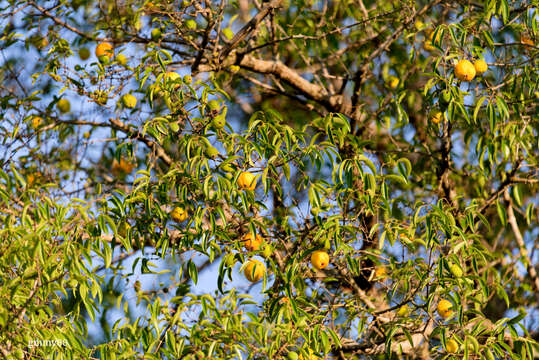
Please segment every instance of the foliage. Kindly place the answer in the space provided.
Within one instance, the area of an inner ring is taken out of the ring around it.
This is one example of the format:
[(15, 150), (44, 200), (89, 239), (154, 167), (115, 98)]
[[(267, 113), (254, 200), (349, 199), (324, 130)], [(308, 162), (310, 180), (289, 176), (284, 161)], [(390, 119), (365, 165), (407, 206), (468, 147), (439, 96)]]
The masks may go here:
[[(538, 2), (497, 0), (479, 1), (257, 0), (207, 1), (198, 0), (50, 1), (4, 0), (0, 2), (0, 91), (2, 151), (0, 177), (0, 352), (5, 358), (202, 359), (359, 359), (375, 358), (464, 359), (532, 359), (537, 356), (539, 281), (537, 273), (539, 131)], [(311, 266), (311, 256), (316, 250), (329, 253), (329, 266)], [(466, 73), (460, 80), (454, 74), (455, 65), (466, 58)], [(107, 42), (114, 50), (98, 57), (93, 50)], [(488, 66), (485, 73), (474, 70), (472, 62), (483, 58)], [(254, 259), (264, 264), (263, 277), (257, 281), (260, 269)]]

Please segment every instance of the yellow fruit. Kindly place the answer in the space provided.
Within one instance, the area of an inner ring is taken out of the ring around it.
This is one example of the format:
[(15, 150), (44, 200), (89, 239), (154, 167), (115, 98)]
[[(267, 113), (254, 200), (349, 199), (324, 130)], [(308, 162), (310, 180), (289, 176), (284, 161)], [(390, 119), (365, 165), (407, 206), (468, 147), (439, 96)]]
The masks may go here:
[(403, 304), (399, 309), (398, 308), (397, 315), (403, 317), (408, 315), (410, 310), (408, 305), (407, 304)]
[(112, 174), (116, 176), (125, 175), (131, 172), (135, 166), (135, 164), (129, 162), (124, 159), (120, 159), (118, 162), (115, 158), (112, 163), (111, 170)]
[(186, 27), (190, 30), (195, 30), (197, 28), (197, 24), (195, 20), (191, 19), (190, 19), (185, 22)]
[(86, 60), (90, 57), (90, 51), (86, 48), (81, 48), (78, 53), (81, 60), (85, 61)]
[(240, 70), (240, 66), (236, 65), (230, 65), (229, 68), (232, 73), (236, 73)]
[(453, 339), (450, 339), (446, 341), (446, 351), (449, 353), (456, 353), (458, 350), (459, 346), (457, 342)]
[(154, 28), (156, 29), (152, 29), (151, 34), (151, 36), (152, 40), (156, 41), (161, 38), (162, 34), (161, 30), (158, 28)]
[(244, 269), (244, 274), (247, 279), (251, 282), (256, 282), (260, 280), (263, 276), (265, 272), (265, 266), (260, 261), (256, 260), (253, 259), (248, 262)]
[(430, 121), (436, 124), (440, 123), (441, 119), (442, 121), (443, 116), (442, 112), (439, 111), (434, 109), (430, 112), (429, 117)]
[(42, 176), (42, 175), (39, 171), (34, 174), (29, 174), (27, 178), (27, 183), (29, 187), (39, 183)]
[(113, 53), (113, 48), (111, 44), (107, 42), (103, 42), (98, 44), (95, 50), (95, 56), (99, 58), (103, 56), (108, 56), (110, 60), (111, 57), (112, 59)]
[(311, 262), (312, 266), (319, 270), (324, 269), (329, 263), (329, 256), (325, 251), (317, 250), (318, 251), (314, 251), (311, 255)]
[[(429, 51), (433, 51), (437, 49), (433, 44), (433, 38), (434, 32), (435, 31), (431, 30), (427, 32), (427, 36), (424, 42), (423, 46), (425, 50)], [(437, 38), (436, 40), (439, 40), (439, 34)]]
[(255, 175), (247, 171), (243, 172), (242, 172), (238, 178), (237, 183), (238, 187), (242, 190), (247, 190), (254, 191), (256, 187), (256, 180)]
[(83, 135), (83, 136), (85, 139), (89, 139), (91, 135), (91, 133), (89, 132), (85, 132)]
[(444, 318), (448, 318), (449, 317), (453, 314), (452, 308), (453, 306), (451, 302), (447, 300), (443, 299), (441, 299), (437, 306), (437, 310), (440, 316)]
[(266, 258), (270, 258), (273, 254), (273, 250), (271, 246), (267, 245), (265, 245), (262, 251), (264, 257)]
[(375, 270), (375, 278), (378, 279), (383, 279), (387, 277), (387, 270), (385, 266), (377, 266)]
[(469, 61), (465, 59), (464, 59), (462, 60), (461, 60), (455, 65), (454, 70), (455, 75), (459, 80), (464, 81), (472, 81), (476, 74), (476, 71), (474, 65)]
[(58, 109), (61, 113), (66, 113), (70, 111), (70, 104), (69, 100), (65, 99), (60, 99), (57, 103), (56, 105)]
[(186, 220), (188, 216), (188, 213), (184, 208), (180, 207), (175, 207), (170, 214), (171, 217), (175, 222), (180, 223)]
[(234, 33), (231, 28), (226, 27), (228, 28), (223, 29), (222, 34), (229, 40), (230, 40), (234, 37)]
[(478, 75), (482, 75), (484, 73), (488, 70), (488, 66), (486, 62), (482, 59), (481, 59), (474, 61), (474, 66), (475, 70)]
[(42, 118), (38, 116), (34, 116), (32, 119), (32, 127), (35, 129), (39, 127), (42, 124), (43, 120)]
[(397, 88), (399, 84), (399, 80), (398, 78), (394, 76), (390, 76), (388, 79), (388, 84), (391, 89), (395, 89)]
[[(169, 83), (176, 82), (181, 79), (180, 75), (178, 73), (174, 72), (167, 72), (164, 77), (165, 83)], [(178, 83), (174, 85), (174, 88), (177, 88), (181, 85)]]
[(137, 102), (137, 101), (136, 97), (131, 94), (126, 94), (122, 96), (122, 101), (123, 105), (127, 108), (133, 108), (136, 106)]
[(116, 60), (120, 65), (125, 66), (127, 63), (127, 57), (122, 53), (121, 53), (116, 56)]
[(248, 251), (258, 251), (263, 241), (262, 237), (258, 234), (253, 238), (253, 234), (249, 232), (242, 237), (242, 240), (243, 244)]

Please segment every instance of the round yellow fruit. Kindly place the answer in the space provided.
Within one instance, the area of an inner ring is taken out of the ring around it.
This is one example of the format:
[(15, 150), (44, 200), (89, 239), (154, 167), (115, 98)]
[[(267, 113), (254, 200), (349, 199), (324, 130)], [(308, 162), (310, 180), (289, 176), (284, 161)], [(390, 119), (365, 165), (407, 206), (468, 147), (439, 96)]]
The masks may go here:
[(226, 27), (228, 28), (223, 29), (222, 34), (229, 40), (231, 40), (234, 36), (235, 35), (231, 28)]
[(252, 259), (248, 262), (244, 269), (244, 274), (247, 279), (251, 282), (256, 282), (260, 280), (263, 276), (265, 272), (265, 267), (263, 263), (257, 260)]
[(38, 116), (34, 116), (32, 119), (32, 127), (35, 129), (39, 127), (42, 124), (43, 120), (42, 118)]
[(465, 59), (461, 59), (455, 66), (454, 69), (454, 73), (457, 78), (458, 79), (462, 81), (472, 81), (476, 74), (476, 71), (474, 65), (469, 61)]
[(254, 237), (253, 238), (253, 234), (249, 232), (242, 237), (242, 240), (243, 244), (248, 251), (258, 251), (263, 241), (262, 237), (258, 234)]
[(487, 71), (488, 70), (488, 66), (486, 62), (483, 59), (479, 59), (474, 62), (474, 67), (477, 74), (477, 75), (481, 75)]
[(453, 306), (451, 302), (447, 300), (443, 299), (438, 303), (437, 307), (437, 311), (439, 315), (445, 319), (450, 317), (453, 313), (452, 308)]
[(99, 58), (103, 56), (108, 56), (110, 59), (113, 55), (113, 48), (111, 44), (107, 42), (103, 42), (98, 44), (95, 50), (95, 56)]
[(133, 108), (136, 106), (137, 102), (137, 101), (136, 97), (131, 94), (126, 94), (122, 96), (122, 101), (123, 105), (127, 108)]
[(446, 341), (446, 351), (449, 353), (456, 353), (458, 350), (459, 346), (457, 342), (453, 339), (450, 339)]
[(247, 171), (243, 172), (242, 172), (238, 178), (237, 183), (238, 187), (243, 190), (247, 190), (254, 191), (256, 187), (256, 180), (255, 175)]
[(111, 171), (113, 175), (118, 176), (127, 174), (131, 173), (131, 172), (135, 166), (135, 164), (128, 161), (122, 158), (119, 162), (115, 159), (113, 160), (111, 168)]
[(397, 88), (399, 84), (399, 80), (398, 78), (394, 76), (390, 76), (388, 79), (388, 85), (391, 89), (395, 89)]
[(317, 250), (318, 251), (314, 251), (311, 255), (311, 262), (312, 266), (319, 270), (323, 269), (328, 266), (329, 262), (329, 255), (325, 251)]
[(180, 223), (186, 220), (188, 216), (188, 213), (184, 208), (180, 207), (175, 207), (170, 214), (170, 216), (175, 222)]
[(60, 99), (57, 103), (56, 105), (58, 109), (61, 113), (66, 113), (70, 111), (70, 104), (69, 100), (65, 99)]
[(443, 117), (443, 113), (437, 110), (432, 110), (429, 115), (429, 117), (430, 121), (436, 124), (439, 124), (441, 121)]
[(398, 309), (397, 314), (399, 316), (403, 317), (408, 315), (410, 311), (409, 305), (405, 304)]
[(232, 73), (236, 73), (240, 70), (240, 66), (236, 65), (231, 65), (230, 64), (229, 69)]
[(375, 270), (375, 278), (378, 279), (383, 279), (387, 277), (387, 270), (385, 266), (377, 266)]
[(197, 28), (197, 24), (195, 20), (191, 19), (190, 19), (185, 22), (186, 27), (190, 30), (195, 30)]
[(116, 60), (120, 65), (125, 66), (127, 63), (127, 58), (125, 54), (121, 53), (116, 56)]

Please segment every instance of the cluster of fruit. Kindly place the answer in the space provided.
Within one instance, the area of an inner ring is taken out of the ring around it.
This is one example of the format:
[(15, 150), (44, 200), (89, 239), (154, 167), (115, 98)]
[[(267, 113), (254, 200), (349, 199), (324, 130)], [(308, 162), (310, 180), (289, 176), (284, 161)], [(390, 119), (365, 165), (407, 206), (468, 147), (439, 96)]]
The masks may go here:
[[(264, 264), (255, 259), (253, 259), (248, 261), (243, 270), (245, 277), (252, 282), (257, 282), (262, 278), (266, 270)], [(251, 173), (246, 171), (240, 174), (237, 181), (238, 187), (242, 190), (254, 191), (256, 187), (256, 177)], [(319, 270), (323, 269), (329, 265), (329, 256), (327, 252), (318, 250), (311, 253), (311, 263), (313, 267)], [(242, 242), (245, 248), (249, 251), (255, 251), (259, 250), (263, 242), (263, 238), (257, 234), (255, 235), (248, 233), (242, 237)]]

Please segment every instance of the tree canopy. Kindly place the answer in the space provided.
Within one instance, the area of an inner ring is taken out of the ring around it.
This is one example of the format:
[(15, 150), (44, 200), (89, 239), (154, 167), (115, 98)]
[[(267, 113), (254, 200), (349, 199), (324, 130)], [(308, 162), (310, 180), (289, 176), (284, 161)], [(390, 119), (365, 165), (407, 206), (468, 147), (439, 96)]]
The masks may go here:
[(0, 0), (0, 354), (7, 359), (535, 359), (539, 358), (539, 214), (539, 87), (538, 0), (375, 1), (371, 0), (53, 0)]

